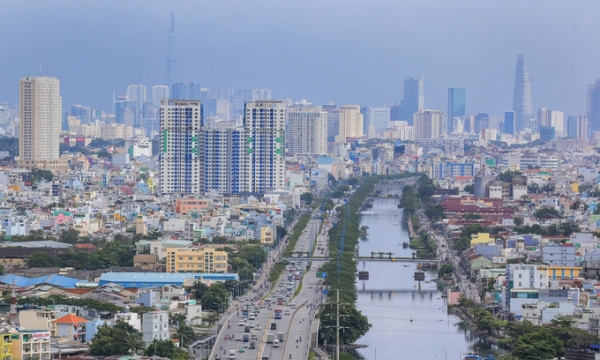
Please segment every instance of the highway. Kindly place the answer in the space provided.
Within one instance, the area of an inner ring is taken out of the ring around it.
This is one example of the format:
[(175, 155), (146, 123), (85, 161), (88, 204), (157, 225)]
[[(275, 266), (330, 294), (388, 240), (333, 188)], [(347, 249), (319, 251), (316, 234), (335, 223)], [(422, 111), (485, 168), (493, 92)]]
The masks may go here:
[[(294, 251), (309, 252), (316, 249), (312, 258), (323, 257), (323, 261), (314, 259), (311, 263), (307, 259), (297, 258), (292, 260), (294, 268), (290, 264), (275, 285), (271, 287), (272, 292), (261, 297), (260, 285), (267, 286), (266, 278), (273, 263), (281, 260), (282, 246), (273, 250), (269, 256), (270, 264), (266, 265), (256, 286), (244, 299), (240, 298), (222, 317), (217, 342), (211, 354), (211, 359), (247, 359), (270, 360), (291, 359), (304, 359), (308, 358), (310, 332), (314, 313), (318, 305), (326, 299), (319, 284), (322, 279), (316, 277), (317, 271), (327, 260), (328, 255), (327, 232), (330, 227), (324, 226), (323, 233), (314, 238), (319, 229), (321, 221), (319, 217), (313, 215), (296, 245)], [(267, 343), (268, 333), (275, 338), (283, 335), (283, 339), (277, 347), (273, 342)], [(243, 342), (244, 333), (250, 338), (254, 331), (257, 339), (252, 350), (251, 341)], [(253, 320), (243, 314), (244, 309), (257, 312)], [(274, 309), (282, 309), (282, 319), (274, 319)], [(283, 305), (277, 305), (278, 299), (282, 299)], [(300, 285), (301, 289), (298, 294), (294, 295)], [(271, 306), (264, 300), (271, 299)], [(297, 272), (302, 272), (297, 281)], [(316, 248), (324, 249), (322, 252)], [(275, 328), (271, 329), (273, 323)]]

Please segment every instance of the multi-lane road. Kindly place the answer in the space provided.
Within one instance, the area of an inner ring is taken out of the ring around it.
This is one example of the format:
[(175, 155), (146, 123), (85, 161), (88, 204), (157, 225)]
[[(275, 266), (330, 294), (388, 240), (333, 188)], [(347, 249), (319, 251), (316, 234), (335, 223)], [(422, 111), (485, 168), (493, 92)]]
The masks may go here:
[[(286, 270), (272, 287), (270, 293), (265, 293), (261, 298), (257, 296), (251, 298), (249, 294), (245, 299), (235, 303), (219, 322), (222, 326), (211, 359), (256, 359), (261, 360), (302, 359), (308, 358), (310, 332), (315, 311), (326, 298), (321, 283), (322, 279), (317, 277), (317, 272), (326, 260), (309, 262), (299, 258), (289, 265)], [(321, 234), (316, 235), (322, 222), (318, 216), (313, 216), (298, 241), (294, 251), (305, 253), (314, 251), (313, 257), (328, 257), (327, 232), (329, 228), (326, 224)], [(275, 309), (281, 309), (282, 313), (281, 319), (274, 319)], [(274, 250), (275, 261), (281, 256), (281, 250)], [(272, 338), (283, 338), (279, 343), (268, 341)], [(254, 294), (260, 294), (260, 289), (254, 289)], [(253, 320), (249, 315), (257, 310)], [(250, 339), (244, 343), (244, 333)], [(244, 313), (244, 309), (248, 309), (248, 317)], [(263, 276), (267, 277), (267, 271), (263, 271)], [(254, 336), (257, 340), (251, 346)], [(271, 299), (270, 306), (266, 299)], [(278, 304), (279, 298), (284, 302)], [(259, 279), (258, 286), (262, 283)]]

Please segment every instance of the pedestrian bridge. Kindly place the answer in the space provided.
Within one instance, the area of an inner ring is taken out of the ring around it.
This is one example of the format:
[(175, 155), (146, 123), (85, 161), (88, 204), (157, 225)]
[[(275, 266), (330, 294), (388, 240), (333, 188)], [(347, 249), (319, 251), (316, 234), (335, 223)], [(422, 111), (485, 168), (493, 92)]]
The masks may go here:
[(381, 257), (363, 256), (354, 257), (356, 261), (371, 262), (379, 262), (383, 261), (392, 262), (400, 262), (404, 263), (408, 262), (417, 263), (422, 263), (437, 264), (438, 260), (434, 259), (425, 259), (409, 257)]
[[(416, 263), (420, 263), (437, 264), (438, 260), (432, 259), (426, 259), (407, 257), (377, 257), (363, 256), (354, 257), (356, 262), (383, 262)], [(332, 258), (326, 257), (308, 257), (296, 258), (292, 257), (290, 258), (283, 258), (283, 260), (288, 261), (328, 261)]]
[(356, 289), (357, 293), (362, 294), (390, 294), (394, 293), (403, 294), (408, 294), (429, 293), (434, 293), (438, 291), (437, 289), (420, 289), (422, 290), (414, 289)]

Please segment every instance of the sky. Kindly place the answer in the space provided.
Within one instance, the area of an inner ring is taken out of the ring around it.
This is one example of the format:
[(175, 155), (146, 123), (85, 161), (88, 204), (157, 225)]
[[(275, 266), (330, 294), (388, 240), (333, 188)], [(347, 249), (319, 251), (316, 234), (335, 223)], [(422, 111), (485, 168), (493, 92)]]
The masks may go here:
[(535, 110), (541, 107), (564, 111), (568, 115), (584, 114), (586, 110), (586, 87), (600, 77), (600, 0), (505, 0), (501, 1), (469, 0), (213, 0), (200, 1), (106, 0), (101, 1), (55, 0), (3, 0), (0, 15), (0, 100), (18, 104), (19, 78), (41, 74), (60, 78), (64, 111), (75, 103), (112, 111), (112, 94), (123, 95), (128, 84), (143, 84), (149, 87), (165, 83), (168, 34), (171, 11), (175, 14), (176, 39), (179, 80), (198, 82), (203, 87), (227, 86), (237, 89), (269, 88), (275, 98), (305, 99), (317, 105), (332, 102), (338, 104), (353, 103), (365, 106), (399, 103), (403, 95), (403, 77), (424, 77), (425, 108), (447, 110), (447, 88), (454, 87), (466, 88), (466, 113), (486, 112), (496, 116), (511, 109), (517, 53), (523, 53), (533, 84), (533, 105)]

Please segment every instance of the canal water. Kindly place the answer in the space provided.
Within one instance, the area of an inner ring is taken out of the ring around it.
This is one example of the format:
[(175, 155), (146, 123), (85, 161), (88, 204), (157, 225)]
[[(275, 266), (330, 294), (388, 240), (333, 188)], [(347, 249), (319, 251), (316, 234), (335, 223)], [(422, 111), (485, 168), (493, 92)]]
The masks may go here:
[[(421, 283), (421, 293), (412, 277), (417, 269), (417, 264), (408, 262), (389, 262), (361, 262), (357, 265), (359, 271), (365, 270), (370, 273), (370, 280), (357, 280), (358, 301), (357, 306), (368, 318), (372, 326), (371, 330), (355, 343), (369, 346), (357, 350), (354, 358), (375, 359), (462, 359), (466, 353), (473, 352), (488, 354), (493, 352), (488, 345), (480, 342), (466, 330), (458, 317), (448, 314), (445, 298), (432, 280), (436, 277), (435, 273), (426, 273), (426, 281)], [(402, 210), (397, 207), (399, 200), (392, 198), (375, 198), (371, 209), (362, 212), (360, 226), (368, 226), (368, 236), (359, 242), (359, 256), (371, 256), (373, 252), (391, 253), (399, 257), (411, 257), (412, 250), (408, 248), (404, 249), (401, 243), (409, 241), (408, 231), (402, 221)]]

